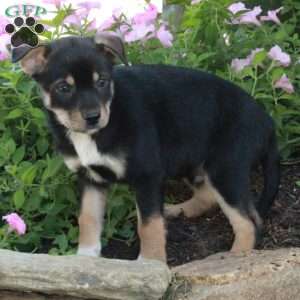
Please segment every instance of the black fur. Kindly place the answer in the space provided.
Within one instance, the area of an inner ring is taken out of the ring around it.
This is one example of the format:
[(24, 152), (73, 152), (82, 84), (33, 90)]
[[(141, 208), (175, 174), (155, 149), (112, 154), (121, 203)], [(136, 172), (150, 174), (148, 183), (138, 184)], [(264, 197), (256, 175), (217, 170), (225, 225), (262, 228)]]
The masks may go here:
[[(126, 174), (123, 180), (135, 188), (137, 193), (137, 201), (143, 222), (155, 214), (163, 212), (163, 189), (165, 181), (170, 178), (181, 177), (193, 178), (200, 165), (207, 172), (212, 182), (228, 203), (250, 217), (254, 198), (250, 190), (250, 170), (261, 163), (264, 169), (265, 187), (258, 205), (262, 217), (266, 214), (275, 197), (279, 182), (279, 160), (273, 121), (248, 94), (234, 84), (207, 73), (190, 69), (161, 65), (143, 65), (114, 67), (108, 56), (100, 52), (91, 39), (77, 38), (66, 38), (53, 43), (49, 48), (48, 65), (44, 72), (33, 76), (48, 93), (54, 81), (70, 74), (74, 77), (79, 90), (79, 96), (69, 101), (53, 96), (53, 106), (67, 110), (73, 107), (99, 101), (106, 101), (109, 94), (108, 90), (100, 92), (95, 89), (91, 78), (94, 70), (107, 73), (114, 83), (114, 95), (112, 100), (110, 119), (107, 126), (92, 135), (100, 152), (112, 154), (125, 153), (126, 161)], [(53, 133), (56, 138), (59, 151), (65, 155), (77, 155), (67, 136), (67, 129), (56, 120), (53, 112), (49, 112), (49, 118)], [(105, 167), (91, 167), (109, 182), (113, 182), (117, 176)], [(90, 184), (97, 184), (88, 178)]]

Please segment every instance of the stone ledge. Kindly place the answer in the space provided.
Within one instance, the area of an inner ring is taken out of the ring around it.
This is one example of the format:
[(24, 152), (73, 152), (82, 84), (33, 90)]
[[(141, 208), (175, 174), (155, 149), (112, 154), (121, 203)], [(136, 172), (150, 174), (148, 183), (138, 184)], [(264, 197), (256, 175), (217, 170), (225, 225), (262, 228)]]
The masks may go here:
[(293, 300), (300, 299), (300, 248), (288, 248), (286, 249), (270, 250), (260, 251), (254, 250), (248, 253), (241, 254), (223, 253), (219, 253), (211, 256), (203, 260), (196, 261), (171, 269), (178, 279), (188, 282), (191, 286), (191, 290), (185, 296), (185, 298), (178, 296), (177, 299), (200, 300), (275, 300)]
[[(0, 250), (0, 300), (4, 300), (35, 299), (40, 300), (44, 299), (68, 299), (68, 295), (72, 299), (82, 299), (117, 300), (121, 299), (132, 300), (158, 299), (162, 297), (168, 286), (171, 279), (171, 273), (165, 264), (151, 260), (131, 261), (77, 256), (73, 255), (69, 256), (52, 256), (44, 254), (34, 254), (22, 253), (5, 250)], [(54, 298), (49, 297), (46, 295), (55, 295)], [(23, 294), (25, 292), (33, 294)]]

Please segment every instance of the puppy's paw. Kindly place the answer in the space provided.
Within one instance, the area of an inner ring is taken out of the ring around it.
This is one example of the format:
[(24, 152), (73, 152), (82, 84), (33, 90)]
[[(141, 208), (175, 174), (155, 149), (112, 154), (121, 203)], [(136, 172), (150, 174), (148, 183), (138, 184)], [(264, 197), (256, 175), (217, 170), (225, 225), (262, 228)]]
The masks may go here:
[(173, 205), (175, 204), (165, 204), (164, 207), (164, 216), (167, 218), (175, 218), (179, 216), (179, 215), (183, 213), (183, 209), (179, 204)]
[(145, 257), (140, 254), (139, 255), (137, 258), (137, 261), (140, 262), (146, 262), (147, 264), (147, 261), (155, 260), (158, 261), (165, 263), (166, 263), (166, 259), (165, 257), (149, 258)]
[(77, 251), (77, 255), (85, 256), (98, 257), (100, 256), (101, 252), (101, 244), (100, 242), (96, 245), (88, 247), (86, 246), (80, 246), (80, 244)]

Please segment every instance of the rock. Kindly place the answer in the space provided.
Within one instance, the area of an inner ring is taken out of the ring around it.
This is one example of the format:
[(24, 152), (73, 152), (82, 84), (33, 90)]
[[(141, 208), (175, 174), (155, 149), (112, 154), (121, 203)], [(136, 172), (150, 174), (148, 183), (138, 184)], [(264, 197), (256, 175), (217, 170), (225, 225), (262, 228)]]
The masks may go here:
[(64, 296), (48, 295), (44, 295), (33, 293), (20, 292), (4, 291), (0, 291), (0, 300), (75, 300), (80, 298), (68, 297)]
[[(34, 254), (22, 253), (4, 250), (0, 250), (0, 300), (38, 299), (36, 300), (56, 299), (67, 299), (69, 298), (60, 296), (73, 296), (69, 299), (107, 299), (115, 300), (120, 299), (124, 300), (137, 299), (148, 300), (161, 298), (168, 286), (171, 279), (171, 274), (167, 266), (160, 262), (151, 260), (131, 261), (109, 259), (78, 256), (53, 256), (42, 254)], [(20, 298), (18, 292), (32, 292), (32, 298), (28, 297), (24, 294), (24, 298)], [(46, 295), (57, 295), (54, 298), (46, 297)], [(8, 293), (9, 296), (3, 298), (4, 293)]]
[(184, 280), (191, 284), (191, 291), (187, 293), (184, 299), (193, 300), (287, 300), (295, 300), (300, 299), (300, 248), (289, 248), (291, 249), (267, 250), (262, 251), (254, 250), (245, 254), (220, 253), (209, 257), (203, 260), (195, 261), (172, 269), (179, 280)]

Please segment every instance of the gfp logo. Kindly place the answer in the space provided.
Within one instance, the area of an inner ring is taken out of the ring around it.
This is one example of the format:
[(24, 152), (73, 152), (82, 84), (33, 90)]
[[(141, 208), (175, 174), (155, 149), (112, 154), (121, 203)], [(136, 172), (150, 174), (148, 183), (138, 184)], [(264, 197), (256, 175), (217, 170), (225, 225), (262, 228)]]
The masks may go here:
[(13, 17), (15, 18), (19, 16), (27, 16), (31, 15), (37, 17), (41, 17), (39, 16), (47, 14), (47, 10), (44, 7), (31, 5), (27, 4), (22, 4), (24, 5), (15, 5), (8, 7), (5, 11), (5, 15), (8, 17)]

